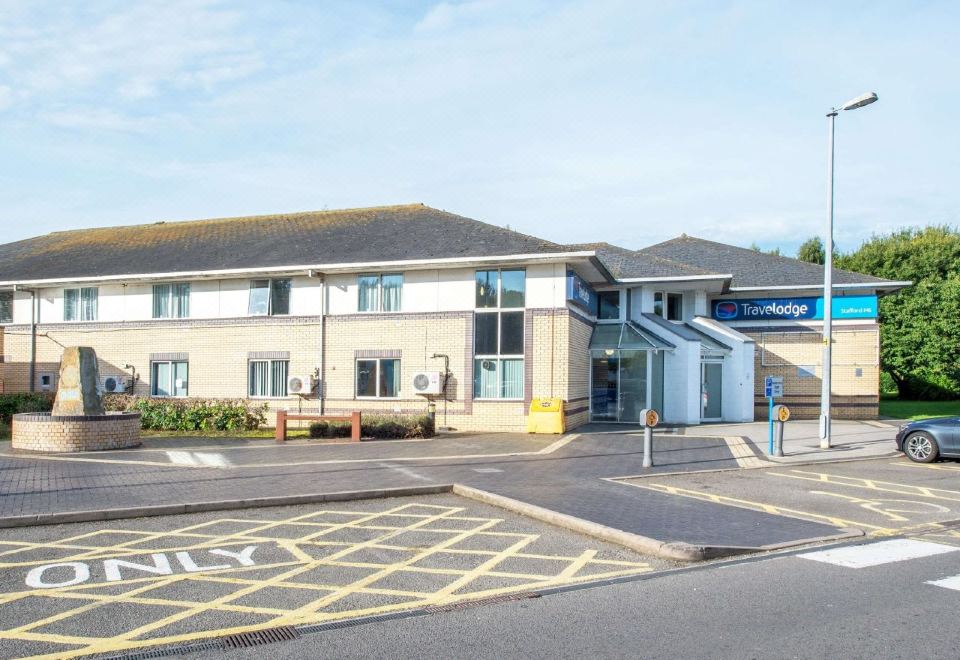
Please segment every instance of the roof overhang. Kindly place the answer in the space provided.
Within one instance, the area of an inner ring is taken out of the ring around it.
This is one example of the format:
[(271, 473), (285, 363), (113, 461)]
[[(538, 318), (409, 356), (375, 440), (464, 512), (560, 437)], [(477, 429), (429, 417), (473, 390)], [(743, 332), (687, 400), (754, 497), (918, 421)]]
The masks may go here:
[(272, 275), (277, 276), (305, 274), (318, 277), (331, 274), (366, 272), (372, 270), (430, 270), (442, 268), (471, 267), (498, 265), (524, 265), (542, 263), (563, 263), (578, 262), (591, 264), (595, 261), (601, 267), (594, 251), (517, 254), (496, 256), (384, 261), (349, 263), (313, 264), (247, 268), (149, 273), (24, 280), (0, 281), (1, 288), (48, 287), (80, 283), (126, 283), (131, 282), (238, 278), (253, 275)]
[[(832, 290), (874, 290), (880, 295), (891, 293), (912, 285), (913, 281), (882, 281), (878, 282), (844, 283), (836, 283), (832, 285)], [(731, 293), (744, 292), (789, 291), (822, 291), (824, 287), (821, 283), (811, 285), (780, 285), (766, 286), (732, 287), (728, 288)]]

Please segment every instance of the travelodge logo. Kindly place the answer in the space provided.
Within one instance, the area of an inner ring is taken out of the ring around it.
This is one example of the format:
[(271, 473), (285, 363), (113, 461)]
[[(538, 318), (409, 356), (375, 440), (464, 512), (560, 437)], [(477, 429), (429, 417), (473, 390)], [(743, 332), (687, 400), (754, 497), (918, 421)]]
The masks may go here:
[(726, 320), (735, 319), (738, 314), (737, 304), (735, 302), (725, 301), (715, 303), (714, 313), (714, 317), (719, 320)]

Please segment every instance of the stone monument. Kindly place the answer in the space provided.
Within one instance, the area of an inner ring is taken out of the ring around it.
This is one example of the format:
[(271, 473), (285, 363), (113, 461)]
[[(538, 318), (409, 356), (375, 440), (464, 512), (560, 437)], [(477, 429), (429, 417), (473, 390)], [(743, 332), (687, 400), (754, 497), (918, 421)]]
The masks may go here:
[(66, 347), (63, 353), (59, 374), (58, 388), (51, 415), (104, 415), (105, 411), (102, 403), (98, 361), (94, 349), (89, 347)]
[(51, 413), (21, 413), (13, 416), (12, 433), (12, 447), (17, 450), (40, 452), (66, 452), (112, 450), (140, 445), (140, 412), (104, 412), (98, 364), (94, 349), (87, 347), (68, 347), (63, 352), (57, 393)]

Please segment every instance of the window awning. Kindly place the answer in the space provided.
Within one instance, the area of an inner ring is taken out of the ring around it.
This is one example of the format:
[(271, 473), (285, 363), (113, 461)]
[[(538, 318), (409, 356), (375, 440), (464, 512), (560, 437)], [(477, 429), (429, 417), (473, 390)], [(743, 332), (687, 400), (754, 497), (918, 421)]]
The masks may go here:
[(620, 324), (598, 324), (594, 329), (589, 346), (590, 350), (667, 350), (675, 348), (675, 346), (633, 323), (629, 322)]

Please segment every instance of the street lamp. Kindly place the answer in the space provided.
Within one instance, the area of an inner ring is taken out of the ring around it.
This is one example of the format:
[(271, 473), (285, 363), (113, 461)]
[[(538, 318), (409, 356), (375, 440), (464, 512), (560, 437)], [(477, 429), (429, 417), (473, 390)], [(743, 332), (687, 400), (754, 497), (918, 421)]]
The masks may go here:
[(831, 449), (831, 439), (832, 321), (832, 283), (833, 249), (834, 181), (834, 123), (839, 111), (853, 110), (870, 104), (878, 100), (878, 94), (871, 92), (849, 100), (838, 108), (834, 108), (826, 115), (829, 120), (828, 194), (828, 219), (825, 244), (825, 252), (823, 320), (823, 355), (821, 409), (819, 435), (821, 449)]

